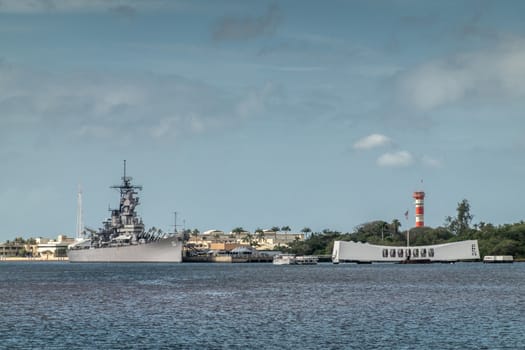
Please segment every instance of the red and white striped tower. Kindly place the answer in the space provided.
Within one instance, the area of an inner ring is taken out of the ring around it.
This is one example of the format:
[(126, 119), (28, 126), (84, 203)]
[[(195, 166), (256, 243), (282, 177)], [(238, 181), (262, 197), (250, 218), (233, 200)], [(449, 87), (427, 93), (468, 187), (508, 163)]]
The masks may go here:
[(421, 191), (417, 191), (413, 193), (413, 197), (415, 200), (415, 227), (423, 227), (424, 225), (424, 202), (425, 192)]

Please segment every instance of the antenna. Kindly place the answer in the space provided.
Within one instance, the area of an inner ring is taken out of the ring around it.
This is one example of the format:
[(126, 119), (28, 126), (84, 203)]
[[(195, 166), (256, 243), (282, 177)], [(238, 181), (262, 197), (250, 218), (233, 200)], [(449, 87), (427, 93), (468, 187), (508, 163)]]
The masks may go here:
[(77, 239), (79, 239), (83, 237), (83, 230), (84, 232), (82, 213), (83, 215), (82, 204), (82, 192), (81, 185), (78, 186), (77, 208), (77, 216), (76, 235)]
[(127, 177), (126, 172), (126, 160), (123, 160), (123, 171), (122, 184), (120, 185), (115, 185), (110, 187), (113, 188), (118, 189), (121, 191), (121, 195), (127, 191), (132, 190), (132, 191), (136, 189), (141, 190), (142, 190), (142, 186), (138, 185), (132, 185), (131, 182), (134, 179), (131, 177)]

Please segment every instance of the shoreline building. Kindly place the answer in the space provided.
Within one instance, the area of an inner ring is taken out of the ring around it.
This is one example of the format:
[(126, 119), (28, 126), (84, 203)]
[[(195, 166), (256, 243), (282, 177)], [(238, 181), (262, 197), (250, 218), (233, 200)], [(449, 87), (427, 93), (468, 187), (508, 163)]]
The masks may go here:
[(45, 238), (41, 237), (34, 238), (30, 238), (26, 240), (0, 243), (0, 260), (5, 260), (9, 258), (41, 260), (50, 260), (67, 257), (67, 251), (68, 245), (74, 242), (74, 238), (70, 238), (63, 234), (59, 234), (56, 239)]
[(340, 241), (335, 241), (332, 254), (332, 259), (333, 263), (345, 262), (364, 263), (380, 262), (401, 263), (421, 263), (444, 262), (471, 261), (477, 261), (480, 259), (478, 243), (476, 239), (456, 242), (421, 246), (395, 246), (373, 245), (368, 243)]
[(186, 248), (190, 248), (194, 250), (221, 250), (230, 251), (236, 248), (252, 246), (259, 251), (264, 251), (273, 250), (280, 247), (286, 247), (291, 243), (297, 241), (303, 241), (305, 237), (304, 233), (280, 233), (270, 230), (264, 230), (258, 233), (246, 231), (225, 233), (223, 230), (211, 229), (199, 234), (191, 234), (186, 243)]
[(67, 249), (70, 244), (74, 243), (74, 239), (70, 238), (65, 235), (58, 235), (57, 239), (55, 240), (44, 238), (36, 238), (36, 249), (33, 250), (33, 256), (38, 257), (47, 258), (45, 259), (54, 258), (63, 258), (67, 257)]
[[(419, 246), (410, 246), (409, 237), (409, 230), (407, 230), (407, 242), (406, 246), (390, 246), (348, 241), (335, 241), (332, 253), (332, 259), (333, 263), (345, 262), (364, 263), (380, 262), (399, 263), (421, 263), (444, 262), (469, 261), (478, 261), (480, 258), (479, 249), (477, 240), (469, 240), (447, 243)], [(415, 201), (415, 228), (424, 227), (424, 204), (425, 192), (421, 191), (415, 191), (412, 196)], [(404, 214), (408, 217), (408, 213)]]

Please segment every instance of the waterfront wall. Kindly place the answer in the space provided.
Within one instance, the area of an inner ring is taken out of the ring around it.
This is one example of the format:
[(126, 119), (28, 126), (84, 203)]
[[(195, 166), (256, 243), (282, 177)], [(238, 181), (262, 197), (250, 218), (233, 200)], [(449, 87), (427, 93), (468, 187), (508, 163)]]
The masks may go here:
[(67, 262), (68, 261), (68, 257), (55, 257), (51, 256), (37, 257), (8, 257), (0, 256), (0, 262), (52, 262), (63, 261)]

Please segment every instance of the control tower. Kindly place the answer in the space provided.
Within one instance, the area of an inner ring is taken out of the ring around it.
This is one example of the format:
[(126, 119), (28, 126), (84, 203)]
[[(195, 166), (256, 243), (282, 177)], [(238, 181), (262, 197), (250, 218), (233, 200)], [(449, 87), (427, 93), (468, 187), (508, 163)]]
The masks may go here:
[(415, 200), (415, 227), (423, 227), (424, 225), (424, 204), (425, 192), (421, 191), (417, 191), (413, 193), (413, 197)]

